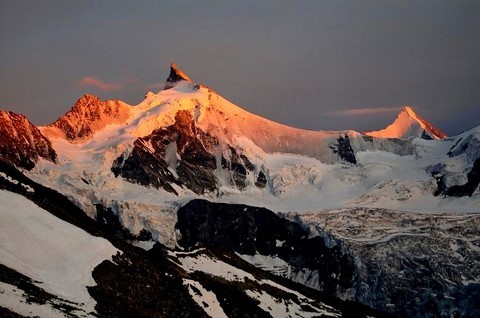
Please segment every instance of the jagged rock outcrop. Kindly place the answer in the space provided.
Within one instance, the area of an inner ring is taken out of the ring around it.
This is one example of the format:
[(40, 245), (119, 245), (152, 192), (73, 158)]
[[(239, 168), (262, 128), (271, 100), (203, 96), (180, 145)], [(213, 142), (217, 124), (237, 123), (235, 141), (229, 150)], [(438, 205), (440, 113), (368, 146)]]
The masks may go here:
[(41, 158), (54, 162), (56, 161), (57, 155), (50, 142), (41, 132), (38, 128), (31, 123), (25, 116), (11, 112), (0, 111), (0, 160), (15, 166), (29, 170), (33, 168), (38, 160)]
[(58, 130), (69, 141), (73, 143), (79, 143), (92, 138), (95, 133), (112, 124), (121, 124), (126, 122), (130, 116), (130, 106), (118, 100), (111, 100), (103, 101), (95, 96), (86, 94), (79, 99), (77, 101), (70, 111), (50, 125), (43, 129), (47, 135), (59, 135)]
[(355, 152), (352, 147), (350, 143), (350, 139), (347, 133), (343, 137), (341, 134), (337, 140), (337, 144), (331, 145), (330, 147), (332, 150), (334, 154), (338, 154), (339, 157), (347, 162), (354, 164), (358, 163), (355, 156)]
[(164, 89), (169, 89), (175, 86), (178, 82), (183, 81), (192, 82), (191, 80), (186, 73), (179, 69), (175, 63), (171, 63), (170, 68), (170, 73), (166, 81), (166, 83)]
[(213, 192), (224, 182), (241, 189), (245, 188), (248, 184), (247, 176), (255, 170), (255, 167), (244, 154), (238, 153), (236, 149), (227, 144), (221, 144), (217, 138), (206, 133), (196, 126), (192, 113), (187, 110), (181, 110), (176, 113), (175, 124), (154, 130), (150, 135), (135, 140), (133, 150), (125, 159), (123, 155), (116, 159), (112, 166), (112, 170), (116, 176), (120, 176), (129, 181), (166, 190), (173, 193), (178, 193), (173, 186), (184, 187), (198, 194)]

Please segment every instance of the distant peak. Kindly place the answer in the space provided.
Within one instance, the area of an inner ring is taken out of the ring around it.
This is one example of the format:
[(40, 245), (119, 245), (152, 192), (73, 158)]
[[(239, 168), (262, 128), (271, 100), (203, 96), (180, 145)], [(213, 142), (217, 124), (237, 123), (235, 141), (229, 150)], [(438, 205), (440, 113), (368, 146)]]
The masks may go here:
[(447, 137), (447, 135), (421, 117), (409, 106), (404, 106), (398, 114), (397, 117), (393, 123), (384, 129), (377, 131), (366, 132), (366, 134), (374, 137), (385, 138), (402, 138), (419, 137), (425, 139), (441, 139)]
[(77, 110), (83, 109), (89, 105), (94, 104), (92, 105), (97, 105), (101, 103), (103, 103), (102, 102), (99, 97), (98, 97), (94, 95), (86, 94), (84, 95), (78, 99), (72, 108), (72, 110)]
[(168, 89), (174, 87), (177, 83), (181, 81), (185, 81), (192, 82), (188, 75), (180, 69), (179, 69), (175, 63), (171, 63), (170, 68), (170, 72), (169, 76), (166, 81), (166, 83), (164, 89)]
[[(47, 135), (62, 137), (73, 143), (78, 143), (92, 138), (96, 132), (101, 130), (108, 125), (115, 124), (124, 124), (130, 116), (130, 106), (118, 100), (108, 100), (102, 101), (99, 97), (89, 94), (85, 94), (77, 100), (73, 107), (69, 111), (59, 118), (53, 123), (47, 126)], [(63, 135), (51, 129), (49, 128), (58, 128)]]

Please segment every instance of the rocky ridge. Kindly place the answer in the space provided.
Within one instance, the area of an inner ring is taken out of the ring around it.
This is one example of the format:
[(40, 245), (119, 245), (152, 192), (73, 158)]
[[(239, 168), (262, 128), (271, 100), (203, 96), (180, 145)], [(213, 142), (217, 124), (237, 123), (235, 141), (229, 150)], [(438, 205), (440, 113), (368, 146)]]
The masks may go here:
[(57, 155), (50, 142), (37, 127), (32, 124), (25, 116), (11, 112), (0, 111), (0, 159), (19, 168), (23, 168), (29, 170), (33, 168), (38, 160), (42, 158), (56, 163)]
[(112, 100), (102, 101), (96, 96), (86, 94), (79, 99), (72, 108), (64, 115), (48, 126), (44, 128), (44, 132), (49, 136), (63, 135), (66, 140), (73, 143), (80, 143), (92, 138), (94, 134), (109, 125), (125, 123), (130, 117), (130, 106), (118, 100)]

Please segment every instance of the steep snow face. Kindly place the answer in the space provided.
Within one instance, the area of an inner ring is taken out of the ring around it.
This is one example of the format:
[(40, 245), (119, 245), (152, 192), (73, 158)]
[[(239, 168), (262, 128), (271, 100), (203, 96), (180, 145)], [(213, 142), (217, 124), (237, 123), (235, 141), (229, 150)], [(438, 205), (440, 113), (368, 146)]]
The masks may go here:
[(404, 138), (419, 137), (425, 139), (440, 139), (445, 138), (448, 136), (416, 114), (411, 107), (405, 106), (400, 112), (394, 122), (383, 130), (366, 132), (366, 135), (379, 138)]
[(42, 128), (44, 133), (50, 138), (60, 136), (73, 143), (80, 143), (92, 138), (94, 134), (109, 125), (116, 124), (124, 124), (130, 117), (130, 107), (126, 104), (120, 101), (116, 100), (101, 101), (98, 97), (90, 95), (85, 95), (78, 100), (70, 111), (50, 125)]
[(90, 296), (86, 287), (96, 285), (90, 273), (98, 264), (116, 254), (117, 250), (105, 239), (94, 237), (69, 223), (62, 221), (22, 196), (4, 190), (0, 192), (0, 263), (36, 281), (38, 286), (48, 292), (61, 298), (72, 302), (72, 310), (83, 312), (83, 315), (94, 312), (95, 301)]
[(0, 159), (15, 166), (28, 169), (32, 169), (37, 161), (42, 158), (55, 163), (57, 155), (55, 151), (52, 147), (51, 142), (41, 133), (39, 129), (29, 122), (27, 118), (21, 115), (10, 112), (0, 111)]

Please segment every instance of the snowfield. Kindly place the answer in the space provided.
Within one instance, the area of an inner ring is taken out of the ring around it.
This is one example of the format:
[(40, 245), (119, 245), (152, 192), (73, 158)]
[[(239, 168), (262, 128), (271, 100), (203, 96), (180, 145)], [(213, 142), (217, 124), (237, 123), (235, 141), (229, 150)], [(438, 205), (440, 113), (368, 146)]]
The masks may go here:
[[(82, 315), (90, 315), (94, 310), (95, 302), (88, 293), (86, 287), (95, 285), (91, 273), (96, 266), (119, 251), (103, 238), (95, 237), (72, 225), (57, 218), (20, 195), (1, 190), (0, 195), (0, 263), (36, 281), (36, 285), (48, 292), (72, 303), (73, 307)], [(27, 316), (30, 310), (26, 304), (21, 292), (14, 287), (3, 283), (0, 287), (2, 291), (2, 305)], [(35, 315), (40, 315), (46, 318), (55, 316), (48, 311), (43, 315), (43, 311), (35, 309)]]

